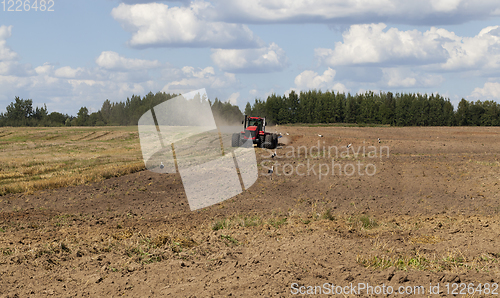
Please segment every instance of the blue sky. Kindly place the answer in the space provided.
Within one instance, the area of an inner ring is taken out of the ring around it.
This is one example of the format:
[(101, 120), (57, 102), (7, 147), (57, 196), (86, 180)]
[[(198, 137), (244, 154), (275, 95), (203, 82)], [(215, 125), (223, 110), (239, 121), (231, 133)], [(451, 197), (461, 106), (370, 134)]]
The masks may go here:
[(285, 94), (293, 90), (321, 89), (355, 93), (367, 90), (401, 92), (439, 93), (450, 98), (456, 108), (459, 99), (500, 101), (500, 1), (441, 0), (404, 1), (400, 0), (253, 0), (150, 1), (144, 0), (63, 0), (45, 1), (47, 9), (51, 4), (53, 11), (24, 11), (8, 11), (10, 0), (5, 0), (5, 8), (0, 2), (0, 112), (16, 97), (32, 99), (36, 106), (46, 104), (49, 110), (75, 115), (81, 106), (86, 106), (92, 111), (98, 110), (104, 100), (123, 101), (134, 94), (142, 95), (160, 91), (179, 93), (205, 88), (210, 98), (228, 100), (242, 107), (256, 98), (265, 99), (270, 93)]

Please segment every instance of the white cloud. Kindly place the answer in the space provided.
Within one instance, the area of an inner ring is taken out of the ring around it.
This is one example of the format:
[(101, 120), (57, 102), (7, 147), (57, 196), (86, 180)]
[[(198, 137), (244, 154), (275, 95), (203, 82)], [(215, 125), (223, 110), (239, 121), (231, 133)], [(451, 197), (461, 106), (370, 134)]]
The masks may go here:
[(68, 66), (64, 66), (66, 67), (57, 68), (59, 69), (55, 70), (54, 74), (56, 77), (65, 78), (75, 78), (80, 75), (84, 72), (84, 69), (80, 67), (75, 69)]
[(461, 0), (433, 0), (435, 1), (431, 1), (431, 5), (435, 12), (451, 12), (458, 9), (459, 3), (460, 5)]
[[(396, 28), (386, 29), (386, 24), (370, 24), (368, 25), (353, 25), (344, 33), (342, 42), (337, 42), (334, 49), (319, 48), (314, 50), (316, 57), (327, 66), (350, 65), (399, 66), (427, 66), (428, 71), (482, 70), (484, 74), (498, 71), (500, 67), (500, 26), (492, 26), (484, 28), (475, 37), (461, 37), (445, 29), (433, 27), (423, 33), (417, 30), (401, 31)], [(402, 84), (404, 85), (418, 84), (410, 79)]]
[(483, 100), (487, 99), (491, 99), (500, 100), (500, 82), (486, 82), (482, 88), (476, 87), (473, 91), (470, 96), (470, 97), (479, 99)]
[(134, 47), (157, 47), (161, 46), (182, 47), (202, 47), (225, 48), (253, 48), (263, 44), (246, 25), (212, 21), (206, 18), (205, 13), (210, 4), (202, 1), (191, 2), (190, 7), (173, 7), (160, 3), (153, 3), (129, 5), (123, 3), (113, 9), (111, 13), (114, 19), (121, 23), (124, 29), (132, 33), (132, 37), (128, 44)]
[(183, 93), (201, 88), (222, 89), (228, 88), (237, 83), (235, 74), (225, 72), (223, 75), (216, 74), (213, 68), (214, 67), (198, 68), (187, 66), (179, 70), (171, 70), (174, 72), (170, 76), (176, 79), (165, 85), (161, 91), (169, 93)]
[(25, 76), (29, 76), (34, 74), (34, 72), (30, 64), (22, 64), (16, 61), (0, 61), (0, 75), (6, 75)]
[[(142, 95), (150, 91), (155, 92), (165, 87), (165, 92), (178, 93), (206, 87), (216, 92), (211, 93), (223, 98), (233, 92), (225, 90), (234, 87), (237, 83), (235, 74), (229, 73), (216, 74), (213, 67), (197, 68), (190, 66), (175, 68), (157, 61), (135, 59), (122, 56), (115, 52), (103, 52), (95, 60), (95, 65), (90, 67), (74, 67), (63, 65), (57, 68), (51, 63), (46, 63), (33, 67), (29, 64), (23, 64), (15, 60), (0, 60), (0, 107), (6, 107), (16, 96), (33, 99), (35, 105), (39, 106), (46, 103), (49, 110), (75, 115), (81, 106), (86, 106), (90, 109), (98, 110), (105, 99), (116, 102), (125, 100), (133, 94)], [(11, 33), (10, 27), (1, 26), (0, 31), (0, 38), (10, 37)], [(8, 58), (17, 58), (17, 53), (10, 51)], [(230, 98), (233, 102), (238, 99), (234, 93)], [(8, 49), (5, 43), (2, 49)], [(164, 82), (170, 82), (166, 86)]]
[(217, 0), (212, 9), (219, 19), (233, 22), (256, 23), (318, 23), (341, 24), (372, 23), (383, 22), (389, 20), (393, 23), (422, 25), (462, 24), (472, 20), (483, 20), (488, 17), (498, 15), (500, 10), (500, 3), (496, 0), (485, 0), (481, 1), (469, 0), (427, 0), (415, 1), (393, 0), (277, 0), (271, 1), (267, 0)]
[(36, 67), (35, 70), (36, 73), (40, 75), (48, 75), (52, 73), (54, 68), (54, 66), (49, 63), (44, 63), (44, 65)]
[(322, 75), (318, 75), (318, 73), (310, 70), (303, 71), (303, 72), (296, 76), (294, 82), (298, 89), (322, 89), (320, 88), (326, 89), (331, 87), (335, 76), (337, 72), (329, 67)]
[(339, 82), (333, 82), (336, 75), (336, 71), (330, 67), (320, 75), (316, 72), (311, 70), (307, 70), (297, 75), (294, 81), (295, 86), (285, 91), (285, 95), (288, 96), (291, 91), (298, 93), (302, 90), (319, 89), (335, 91), (342, 92), (348, 92), (349, 90), (345, 85)]
[(6, 44), (6, 39), (10, 38), (11, 36), (12, 30), (12, 26), (7, 26), (3, 25), (1, 26), (0, 27), (0, 61), (9, 61), (16, 60), (18, 57), (17, 53), (13, 52)]
[(233, 105), (237, 105), (238, 97), (239, 99), (240, 93), (238, 92), (234, 93), (232, 93), (229, 97), (227, 101), (228, 102), (232, 104)]
[(215, 72), (213, 67), (207, 67), (203, 69), (200, 68), (199, 67), (197, 71), (194, 67), (190, 66), (186, 66), (182, 68), (182, 72), (187, 76), (189, 77), (200, 78), (204, 78), (208, 76), (212, 76), (215, 75)]
[(489, 26), (480, 31), (479, 34), (473, 37), (461, 37), (457, 36), (453, 33), (448, 33), (449, 42), (444, 43), (444, 48), (446, 48), (449, 53), (449, 59), (444, 63), (442, 67), (447, 70), (472, 69), (498, 69), (500, 66), (500, 26)]
[(211, 57), (214, 63), (220, 68), (226, 71), (235, 72), (247, 72), (261, 73), (278, 71), (282, 70), (288, 66), (288, 60), (284, 51), (279, 46), (272, 42), (269, 46), (256, 49), (214, 49)]
[(423, 33), (417, 30), (401, 31), (396, 28), (391, 28), (384, 32), (386, 25), (382, 23), (380, 24), (374, 24), (352, 25), (348, 31), (344, 32), (343, 37), (343, 42), (337, 42), (334, 49), (329, 49), (319, 48), (314, 51), (318, 59), (327, 65), (333, 66), (359, 64), (404, 64), (427, 63), (445, 62), (448, 55), (447, 51), (443, 48), (441, 40), (444, 38), (437, 29), (433, 28)]
[(332, 88), (331, 89), (331, 90), (340, 92), (341, 93), (345, 93), (350, 91), (344, 84), (340, 83), (335, 83), (337, 84), (334, 84)]
[[(35, 105), (41, 106), (45, 102), (50, 111), (57, 111), (75, 115), (79, 108), (84, 105), (95, 110), (99, 109), (105, 99), (113, 101), (122, 101), (134, 94), (144, 94), (150, 91), (160, 90), (163, 86), (158, 81), (164, 81), (165, 77), (158, 77), (163, 73), (171, 73), (170, 82), (168, 92), (193, 90), (192, 86), (210, 87), (214, 90), (231, 87), (236, 83), (235, 75), (230, 73), (216, 75), (212, 66), (201, 69), (188, 66), (181, 68), (173, 68), (155, 61), (126, 58), (114, 52), (102, 52), (95, 62), (96, 67), (76, 67), (64, 66), (56, 68), (49, 62), (34, 68), (29, 64), (22, 64), (17, 61), (0, 61), (0, 106), (6, 106), (16, 96), (23, 98), (32, 98)], [(0, 35), (6, 36), (4, 27)], [(150, 71), (154, 68), (160, 68), (160, 71)]]
[(96, 60), (96, 64), (101, 67), (106, 69), (113, 70), (140, 70), (145, 69), (156, 68), (160, 66), (160, 63), (156, 60), (152, 61), (150, 60), (134, 59), (126, 58), (121, 56), (117, 53), (112, 51), (103, 51), (100, 55)]
[(389, 87), (432, 87), (441, 85), (444, 81), (444, 78), (440, 75), (424, 73), (417, 73), (409, 69), (405, 68), (382, 68), (383, 75), (381, 83)]

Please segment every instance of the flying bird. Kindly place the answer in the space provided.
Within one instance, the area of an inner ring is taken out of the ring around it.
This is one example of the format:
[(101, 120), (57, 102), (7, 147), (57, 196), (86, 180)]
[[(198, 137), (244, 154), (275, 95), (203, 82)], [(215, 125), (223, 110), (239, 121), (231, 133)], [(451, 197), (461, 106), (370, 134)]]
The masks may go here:
[(272, 158), (276, 157), (277, 154), (276, 151), (271, 155), (271, 159)]
[(319, 134), (318, 135), (319, 137), (323, 137), (323, 135)]
[(350, 144), (352, 143), (348, 144), (347, 148), (349, 149), (350, 148), (352, 144)]
[(273, 167), (272, 165), (272, 168), (268, 170), (268, 174), (273, 174), (274, 165)]
[(378, 143), (381, 143), (381, 141), (379, 137), (378, 139)]
[(287, 131), (286, 135), (288, 136), (289, 134)]

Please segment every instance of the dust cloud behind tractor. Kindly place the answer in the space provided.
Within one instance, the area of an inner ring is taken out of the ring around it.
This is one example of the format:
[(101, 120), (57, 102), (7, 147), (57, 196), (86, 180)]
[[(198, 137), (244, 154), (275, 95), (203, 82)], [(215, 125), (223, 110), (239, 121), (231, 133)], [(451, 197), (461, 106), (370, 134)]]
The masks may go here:
[(157, 105), (143, 114), (138, 123), (138, 128), (143, 159), (147, 169), (153, 172), (164, 174), (179, 172), (191, 211), (213, 205), (233, 197), (254, 184), (258, 176), (256, 158), (252, 140), (245, 142), (239, 147), (234, 148), (230, 146), (232, 133), (241, 131), (241, 126), (217, 126), (204, 88), (175, 97)]

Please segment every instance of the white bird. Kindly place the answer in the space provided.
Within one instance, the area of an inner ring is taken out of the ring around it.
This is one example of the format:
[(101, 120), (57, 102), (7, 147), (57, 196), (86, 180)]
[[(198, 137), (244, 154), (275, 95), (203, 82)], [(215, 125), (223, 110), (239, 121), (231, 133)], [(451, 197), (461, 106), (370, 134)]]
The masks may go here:
[(323, 135), (319, 134), (318, 135), (319, 137), (323, 137)]
[(288, 136), (289, 134), (287, 131), (286, 135)]
[(379, 137), (378, 139), (378, 143), (381, 143), (381, 141)]
[(352, 143), (348, 144), (347, 148), (350, 148), (352, 144), (350, 144)]
[(271, 155), (271, 159), (272, 158), (276, 157), (277, 154), (276, 151)]
[(273, 174), (274, 165), (273, 167), (272, 165), (272, 168), (268, 170), (268, 174)]
[(161, 169), (165, 168), (164, 167), (163, 163), (161, 161), (160, 168)]

